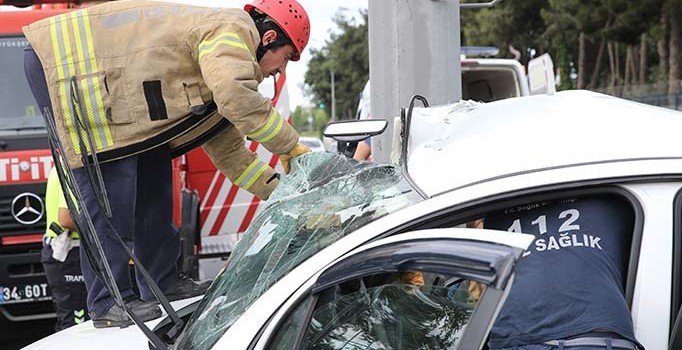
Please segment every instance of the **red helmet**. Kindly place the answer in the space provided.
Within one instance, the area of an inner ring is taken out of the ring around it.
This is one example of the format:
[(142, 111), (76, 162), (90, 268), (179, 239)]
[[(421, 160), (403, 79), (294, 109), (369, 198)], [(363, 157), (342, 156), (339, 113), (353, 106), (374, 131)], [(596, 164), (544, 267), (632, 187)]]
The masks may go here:
[(248, 12), (255, 8), (262, 12), (276, 22), (278, 26), (282, 29), (291, 40), (297, 51), (297, 54), (293, 60), (298, 61), (300, 56), (308, 42), (310, 35), (310, 23), (309, 18), (304, 8), (295, 0), (256, 0), (249, 4), (245, 5), (244, 10)]

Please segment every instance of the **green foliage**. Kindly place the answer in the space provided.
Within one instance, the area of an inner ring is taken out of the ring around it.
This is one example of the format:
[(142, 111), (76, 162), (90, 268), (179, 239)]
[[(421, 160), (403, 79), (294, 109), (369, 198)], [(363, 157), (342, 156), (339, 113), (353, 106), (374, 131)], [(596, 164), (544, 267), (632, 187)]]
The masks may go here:
[[(461, 10), (462, 44), (469, 46), (497, 46), (500, 50), (499, 57), (511, 58), (520, 53), (519, 60), (524, 66), (533, 58), (547, 52), (552, 56), (560, 82), (559, 90), (578, 88), (578, 78), (582, 79), (582, 87), (612, 92), (627, 90), (638, 85), (665, 86), (667, 80), (681, 80), (682, 77), (667, 74), (669, 66), (675, 67), (682, 62), (680, 49), (668, 48), (671, 35), (680, 37), (681, 33), (671, 33), (671, 22), (680, 21), (682, 0), (506, 0), (489, 9)], [(360, 24), (338, 13), (334, 20), (339, 29), (320, 49), (311, 51), (313, 56), (305, 76), (306, 91), (316, 104), (331, 113), (330, 71), (335, 71), (337, 119), (348, 119), (354, 115), (363, 86), (369, 75), (368, 58), (367, 13), (363, 12)]]
[(327, 125), (329, 118), (327, 111), (317, 108), (305, 108), (298, 106), (292, 114), (291, 117), (293, 126), (302, 136), (313, 136), (321, 138), (323, 129)]
[(544, 33), (546, 26), (541, 15), (541, 11), (548, 7), (546, 0), (513, 0), (501, 2), (491, 9), (473, 10), (461, 10), (461, 22), (463, 34), (463, 45), (472, 46), (482, 45), (499, 47), (502, 55), (508, 55), (510, 45), (521, 51), (521, 61), (525, 64), (530, 58), (530, 48), (538, 49), (538, 38)]
[[(622, 79), (625, 74), (627, 47), (630, 50), (637, 67), (643, 64), (643, 70), (647, 72), (647, 82), (654, 82), (657, 78), (657, 67), (659, 58), (656, 54), (656, 41), (667, 34), (660, 29), (661, 11), (664, 7), (675, 7), (675, 0), (513, 0), (501, 2), (493, 8), (484, 10), (462, 10), (462, 22), (464, 45), (491, 45), (500, 47), (502, 57), (512, 57), (509, 53), (509, 44), (522, 53), (521, 62), (525, 65), (533, 56), (532, 52), (537, 55), (547, 52), (553, 57), (557, 70), (562, 78), (560, 89), (575, 88), (575, 81), (566, 77), (574, 75), (579, 66), (579, 60), (583, 59), (584, 77), (589, 78), (598, 66), (596, 86), (606, 86)], [(603, 41), (611, 44), (611, 53), (604, 52), (601, 63), (597, 64), (596, 60)], [(646, 46), (646, 62), (639, 62), (639, 51), (642, 45)], [(580, 44), (579, 37), (581, 32), (585, 34), (584, 51), (580, 53)], [(642, 34), (647, 34), (646, 42), (642, 44)]]
[(334, 70), (335, 76), (336, 114), (337, 119), (349, 119), (354, 116), (359, 100), (359, 96), (369, 76), (367, 11), (361, 11), (362, 23), (356, 24), (353, 19), (346, 17), (340, 12), (335, 15), (334, 22), (339, 29), (339, 33), (333, 33), (330, 38), (321, 49), (315, 49), (311, 50), (312, 57), (308, 65), (308, 69), (305, 75), (306, 92), (317, 106), (324, 105), (327, 112), (331, 113), (331, 85), (330, 72)]

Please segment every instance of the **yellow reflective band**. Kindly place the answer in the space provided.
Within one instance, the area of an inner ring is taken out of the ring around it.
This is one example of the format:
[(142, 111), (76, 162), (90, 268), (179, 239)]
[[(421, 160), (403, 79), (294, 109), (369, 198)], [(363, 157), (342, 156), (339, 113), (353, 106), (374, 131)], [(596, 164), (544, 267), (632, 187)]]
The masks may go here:
[(199, 45), (199, 59), (203, 58), (204, 56), (213, 52), (220, 44), (224, 44), (246, 50), (253, 58), (254, 54), (236, 33), (223, 33), (213, 39), (207, 40), (202, 41)]
[(97, 65), (87, 11), (72, 12), (71, 19), (75, 35), (77, 52), (79, 63), (80, 72), (84, 77), (79, 83), (80, 87), (83, 92), (83, 101), (90, 124), (92, 129), (97, 150), (104, 147), (113, 145), (113, 138), (109, 126), (103, 102), (101, 90), (101, 84), (98, 77), (93, 74), (98, 72)]
[[(73, 55), (67, 21), (65, 19), (60, 21), (61, 26), (60, 26), (62, 37), (60, 38), (64, 48), (62, 59), (67, 67), (66, 78), (74, 77), (76, 74), (76, 69), (74, 64)], [(78, 122), (77, 121), (79, 110), (75, 110), (76, 115), (71, 114), (73, 119), (74, 129), (71, 133), (77, 133)], [(71, 93), (73, 93), (70, 81), (65, 81), (68, 91), (68, 100), (71, 101)], [(74, 148), (78, 150), (77, 153), (80, 153), (80, 146), (77, 142)], [(85, 142), (86, 152), (90, 152), (88, 143)], [(72, 104), (70, 101), (68, 108), (72, 108)]]
[(282, 128), (284, 124), (284, 118), (281, 117), (275, 108), (272, 108), (272, 111), (268, 120), (264, 126), (255, 132), (248, 135), (250, 138), (262, 143), (270, 140), (278, 135)]
[(277, 126), (274, 131), (270, 133), (270, 135), (260, 140), (259, 142), (264, 143), (269, 141), (273, 138), (277, 136), (279, 134), (283, 127), (285, 122), (284, 119), (280, 115)]
[(240, 175), (234, 182), (234, 184), (244, 189), (249, 190), (257, 180), (269, 167), (269, 166), (261, 162), (256, 158)]
[(276, 120), (276, 115), (275, 115), (277, 112), (275, 108), (272, 108), (272, 111), (269, 116), (268, 120), (264, 126), (260, 129), (253, 133), (248, 136), (253, 139), (258, 139), (270, 129), (275, 122)]
[[(109, 127), (108, 121), (106, 117), (106, 112), (102, 96), (102, 85), (99, 79), (91, 77), (92, 86), (94, 91), (94, 100), (96, 115), (101, 126), (101, 130), (104, 134), (104, 138), (103, 142), (104, 146), (113, 146), (113, 137)], [(83, 10), (82, 15), (79, 19), (79, 24), (84, 28), (85, 36), (85, 41), (87, 45), (84, 49), (87, 56), (87, 60), (90, 64), (90, 73), (94, 73), (99, 71), (95, 54), (94, 43), (92, 36), (92, 32), (90, 24), (89, 17), (87, 10)]]
[[(90, 85), (88, 80), (92, 80), (92, 77), (79, 79), (78, 84), (82, 93), (83, 100), (80, 104), (84, 107), (86, 115), (81, 117), (87, 117), (93, 132), (92, 133), (96, 149), (102, 149), (102, 141), (104, 138), (101, 131), (99, 132), (94, 132), (99, 123), (95, 119), (95, 113), (93, 110), (92, 95), (90, 92)], [(74, 33), (76, 52), (78, 59), (78, 64), (81, 76), (91, 73), (86, 69), (82, 36), (75, 11), (70, 15), (71, 19), (71, 22)]]
[(247, 190), (249, 190), (252, 186), (262, 174), (264, 172), (269, 168), (269, 166), (265, 164), (261, 164), (261, 165), (257, 171), (249, 181), (245, 184), (243, 188)]
[[(92, 38), (92, 31), (87, 10), (83, 12), (82, 20), (85, 30), (87, 46), (89, 54), (89, 60), (92, 72), (98, 72), (98, 67), (96, 57), (95, 58), (94, 42)], [(106, 124), (104, 131), (107, 142), (105, 143), (108, 145), (113, 145), (113, 136), (108, 126), (108, 122), (106, 118), (106, 111), (103, 102), (101, 86), (99, 80), (94, 80), (95, 93), (95, 97), (97, 104), (97, 108), (101, 114), (103, 123)]]
[(210, 45), (224, 38), (228, 38), (235, 39), (239, 42), (243, 42), (242, 41), (239, 35), (233, 32), (225, 32), (227, 33), (222, 33), (215, 38), (213, 39), (203, 40), (200, 45), (200, 47), (203, 45)]
[(248, 175), (260, 162), (258, 158), (256, 158), (239, 176), (234, 182), (234, 184), (241, 187), (241, 185), (240, 185)]
[(55, 17), (50, 17), (50, 29), (51, 33), (53, 50), (56, 64), (59, 83), (58, 90), (59, 88), (60, 102), (64, 120), (71, 139), (72, 144), (76, 153), (80, 153), (80, 149), (74, 123), (72, 118), (69, 100), (68, 101), (67, 88), (65, 78), (65, 70), (66, 66), (61, 58), (67, 54), (63, 53), (64, 48), (64, 44), (58, 33), (59, 28)]

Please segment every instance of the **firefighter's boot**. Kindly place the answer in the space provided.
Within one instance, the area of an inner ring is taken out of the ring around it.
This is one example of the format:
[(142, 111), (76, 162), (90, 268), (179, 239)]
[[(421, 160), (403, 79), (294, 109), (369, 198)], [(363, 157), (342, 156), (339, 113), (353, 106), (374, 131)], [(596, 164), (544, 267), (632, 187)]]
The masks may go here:
[(175, 284), (165, 291), (165, 295), (169, 301), (179, 300), (205, 294), (207, 290), (211, 283), (211, 281), (196, 282), (191, 278), (183, 273), (179, 273)]
[[(133, 324), (133, 322), (122, 308), (117, 305), (113, 305), (104, 315), (98, 316), (93, 315), (92, 320), (95, 328), (121, 327), (125, 327)], [(162, 316), (161, 310), (155, 302), (144, 302), (138, 299), (135, 299), (130, 301), (126, 301), (126, 304), (130, 310), (144, 322), (152, 320)]]

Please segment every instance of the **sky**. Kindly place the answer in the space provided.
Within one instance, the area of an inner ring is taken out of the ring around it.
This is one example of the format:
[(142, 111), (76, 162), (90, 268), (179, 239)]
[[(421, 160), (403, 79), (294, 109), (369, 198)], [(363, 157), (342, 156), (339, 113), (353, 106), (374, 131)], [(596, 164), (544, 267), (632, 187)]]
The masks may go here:
[[(307, 64), (311, 57), (310, 52), (310, 48), (319, 48), (324, 46), (325, 40), (328, 39), (331, 32), (337, 29), (333, 23), (332, 18), (341, 7), (348, 17), (358, 14), (358, 10), (368, 8), (368, 0), (298, 0), (308, 13), (311, 21), (311, 37), (309, 43), (298, 62), (289, 62), (287, 69), (287, 82), (291, 104), (289, 109), (293, 110), (297, 105), (306, 105), (311, 102), (305, 97), (301, 88), (304, 80), (304, 75), (307, 69)], [(180, 3), (216, 7), (241, 7), (249, 1), (245, 0), (166, 0)]]

